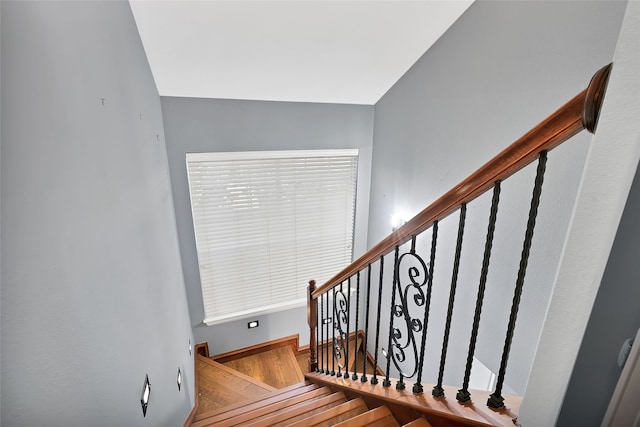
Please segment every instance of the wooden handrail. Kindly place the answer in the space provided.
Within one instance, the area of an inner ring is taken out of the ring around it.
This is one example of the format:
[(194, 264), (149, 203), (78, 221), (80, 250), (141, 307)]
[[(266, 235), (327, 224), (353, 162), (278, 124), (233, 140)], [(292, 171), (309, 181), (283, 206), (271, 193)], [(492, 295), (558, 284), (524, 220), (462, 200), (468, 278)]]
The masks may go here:
[(328, 281), (311, 293), (314, 299), (343, 282), (393, 250), (395, 246), (403, 244), (416, 235), (428, 229), (436, 221), (440, 221), (453, 212), (463, 203), (468, 203), (492, 187), (495, 182), (504, 180), (536, 159), (541, 151), (552, 149), (585, 129), (594, 133), (612, 65), (611, 63), (597, 71), (588, 87), (460, 183), (419, 213), (397, 230), (381, 241)]

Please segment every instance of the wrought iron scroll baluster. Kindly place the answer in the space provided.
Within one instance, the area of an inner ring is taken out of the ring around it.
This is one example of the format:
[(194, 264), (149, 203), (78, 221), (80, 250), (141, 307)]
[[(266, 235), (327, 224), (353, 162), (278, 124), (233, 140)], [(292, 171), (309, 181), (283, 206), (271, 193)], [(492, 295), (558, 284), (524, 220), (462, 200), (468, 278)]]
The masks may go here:
[(468, 402), (471, 398), (468, 389), (472, 362), (475, 350), (480, 319), (488, 271), (498, 209), (500, 190), (500, 181), (496, 181), (494, 185), (492, 201), (489, 222), (487, 233), (483, 260), (479, 285), (476, 303), (474, 319), (470, 341), (463, 384), (462, 388), (458, 392), (456, 396), (457, 400), (461, 402)]
[(444, 397), (444, 390), (442, 385), (449, 337), (450, 333), (453, 309), (457, 284), (463, 238), (466, 216), (467, 204), (463, 203), (460, 209), (459, 223), (456, 247), (451, 284), (448, 307), (444, 333), (440, 364), (438, 380), (437, 385), (433, 387), (432, 395), (436, 397)]
[(343, 325), (345, 323), (346, 303), (346, 299), (344, 295), (343, 284), (341, 281), (339, 289), (334, 295), (334, 337), (337, 333), (337, 342), (334, 340), (334, 358), (338, 366), (338, 370), (336, 374), (338, 377), (342, 377), (342, 370), (344, 367), (345, 335)]
[(332, 356), (331, 361), (332, 368), (331, 372), (331, 376), (336, 376), (335, 365), (335, 347), (336, 343), (335, 336), (335, 328), (336, 318), (335, 314), (336, 294), (336, 289), (335, 287), (331, 290), (333, 291), (332, 306), (333, 304), (332, 317), (332, 341), (331, 346), (332, 350), (331, 352)]
[[(397, 276), (397, 269), (399, 253), (399, 248), (396, 244), (394, 252), (394, 265), (393, 278), (392, 289), (391, 308), (389, 322), (387, 354), (386, 375), (382, 385), (385, 387), (389, 387), (391, 384), (389, 377), (390, 373), (390, 365), (393, 352), (392, 349), (392, 340), (395, 333), (393, 326), (393, 321), (395, 309), (396, 292)], [(402, 381), (402, 378), (399, 380)]]
[(361, 378), (361, 382), (367, 382), (368, 379), (366, 374), (367, 356), (368, 352), (367, 345), (369, 333), (369, 322), (370, 296), (371, 274), (371, 264), (368, 264), (367, 269), (367, 291), (365, 317), (365, 331), (363, 345), (363, 369)]
[(377, 375), (379, 344), (380, 327), (381, 309), (382, 290), (383, 282), (383, 278), (384, 256), (380, 256), (379, 286), (378, 291), (378, 297), (376, 319), (376, 327), (374, 357), (373, 376), (370, 382), (371, 384), (376, 385), (378, 382)]
[(504, 406), (504, 399), (501, 395), (509, 354), (515, 328), (518, 310), (523, 288), (526, 271), (531, 248), (536, 220), (543, 184), (547, 158), (547, 152), (543, 150), (540, 154), (535, 181), (523, 246), (512, 304), (508, 326), (495, 391), (489, 398), (487, 402), (488, 406), (494, 408), (500, 408)]
[(435, 260), (438, 231), (438, 221), (434, 221), (432, 229), (432, 238), (428, 276), (428, 280), (424, 314), (423, 327), (420, 348), (420, 355), (419, 359), (417, 381), (414, 385), (413, 389), (414, 393), (423, 393), (423, 387), (421, 383), (424, 363), (425, 347), (429, 316), (431, 295), (433, 283)]
[(354, 368), (353, 373), (351, 379), (355, 381), (358, 379), (357, 371), (358, 351), (358, 327), (359, 313), (360, 291), (360, 271), (358, 271), (356, 278), (356, 300), (355, 323), (355, 330), (354, 339), (355, 337), (354, 346)]
[(351, 294), (351, 277), (349, 277), (347, 284), (348, 284), (347, 289), (347, 310), (346, 321), (347, 319), (346, 326), (347, 324), (346, 333), (346, 339), (345, 356), (344, 367), (345, 371), (343, 377), (348, 380), (349, 376), (349, 354), (350, 332), (350, 314), (351, 302), (350, 298)]

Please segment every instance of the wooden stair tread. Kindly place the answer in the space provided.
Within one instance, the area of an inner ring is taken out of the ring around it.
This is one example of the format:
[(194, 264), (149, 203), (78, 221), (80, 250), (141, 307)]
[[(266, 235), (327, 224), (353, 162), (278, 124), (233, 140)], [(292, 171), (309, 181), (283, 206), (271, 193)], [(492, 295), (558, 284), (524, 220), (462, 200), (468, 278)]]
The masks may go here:
[(272, 426), (289, 425), (293, 422), (306, 418), (312, 415), (326, 410), (339, 405), (347, 401), (346, 397), (342, 392), (338, 392), (312, 399), (284, 408), (254, 419), (250, 422), (241, 424), (246, 427), (263, 427)]
[(235, 403), (244, 401), (254, 396), (263, 395), (274, 390), (273, 387), (261, 383), (240, 373), (229, 369), (220, 364), (210, 361), (202, 356), (197, 355), (196, 360), (196, 367), (198, 379), (199, 406), (198, 413), (209, 412)]
[(432, 427), (432, 425), (426, 419), (422, 417), (403, 425), (402, 427)]
[(464, 422), (468, 425), (485, 426), (498, 426), (513, 427), (512, 419), (517, 417), (517, 410), (521, 401), (521, 397), (504, 395), (506, 408), (494, 410), (487, 407), (486, 402), (490, 392), (475, 390), (471, 391), (474, 402), (460, 404), (455, 398), (457, 388), (444, 386), (446, 398), (434, 398), (430, 392), (433, 385), (423, 384), (425, 393), (417, 394), (412, 393), (413, 383), (406, 381), (406, 389), (399, 391), (394, 386), (386, 388), (382, 386), (381, 382), (375, 386), (370, 384), (318, 373), (309, 373), (306, 378), (318, 384), (330, 386), (335, 390), (354, 391), (365, 397), (370, 397), (390, 404), (397, 403), (427, 414), (435, 414), (440, 417)]
[(288, 427), (321, 427), (333, 425), (337, 422), (344, 421), (367, 411), (368, 409), (362, 399), (358, 398), (347, 401), (342, 404), (321, 412), (288, 425)]
[(381, 406), (361, 414), (337, 424), (335, 424), (335, 427), (362, 427), (366, 426), (383, 427), (398, 427), (399, 425), (393, 416), (390, 410), (385, 406)]
[(313, 398), (326, 395), (331, 394), (331, 390), (327, 387), (313, 388), (310, 386), (287, 393), (274, 396), (273, 400), (269, 399), (243, 406), (232, 411), (226, 412), (217, 416), (204, 419), (192, 425), (193, 427), (212, 426), (234, 426), (273, 412)]
[(196, 422), (205, 419), (210, 421), (223, 420), (242, 413), (246, 410), (257, 409), (275, 402), (312, 390), (319, 389), (320, 385), (305, 383), (301, 383), (288, 387), (284, 389), (278, 390), (227, 406), (209, 412), (201, 413), (196, 416)]

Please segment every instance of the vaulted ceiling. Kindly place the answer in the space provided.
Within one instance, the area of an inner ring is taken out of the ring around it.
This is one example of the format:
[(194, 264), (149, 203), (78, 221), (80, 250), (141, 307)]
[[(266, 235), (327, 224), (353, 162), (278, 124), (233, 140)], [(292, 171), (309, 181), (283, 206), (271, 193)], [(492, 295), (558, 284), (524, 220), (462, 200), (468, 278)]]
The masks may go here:
[(437, 40), (470, 5), (474, 0), (371, 1), (309, 0), (280, 1), (154, 0), (130, 0), (131, 5), (159, 93), (163, 96), (358, 104), (373, 105)]

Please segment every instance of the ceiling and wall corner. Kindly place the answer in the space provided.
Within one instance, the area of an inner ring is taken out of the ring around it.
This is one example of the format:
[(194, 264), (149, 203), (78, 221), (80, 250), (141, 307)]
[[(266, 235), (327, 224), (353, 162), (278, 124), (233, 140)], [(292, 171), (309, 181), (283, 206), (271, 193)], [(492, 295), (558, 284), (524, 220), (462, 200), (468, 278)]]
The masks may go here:
[(176, 1), (130, 0), (131, 5), (160, 96), (356, 104), (373, 105), (449, 27), (471, 5), (474, 0), (384, 1), (246, 1)]

